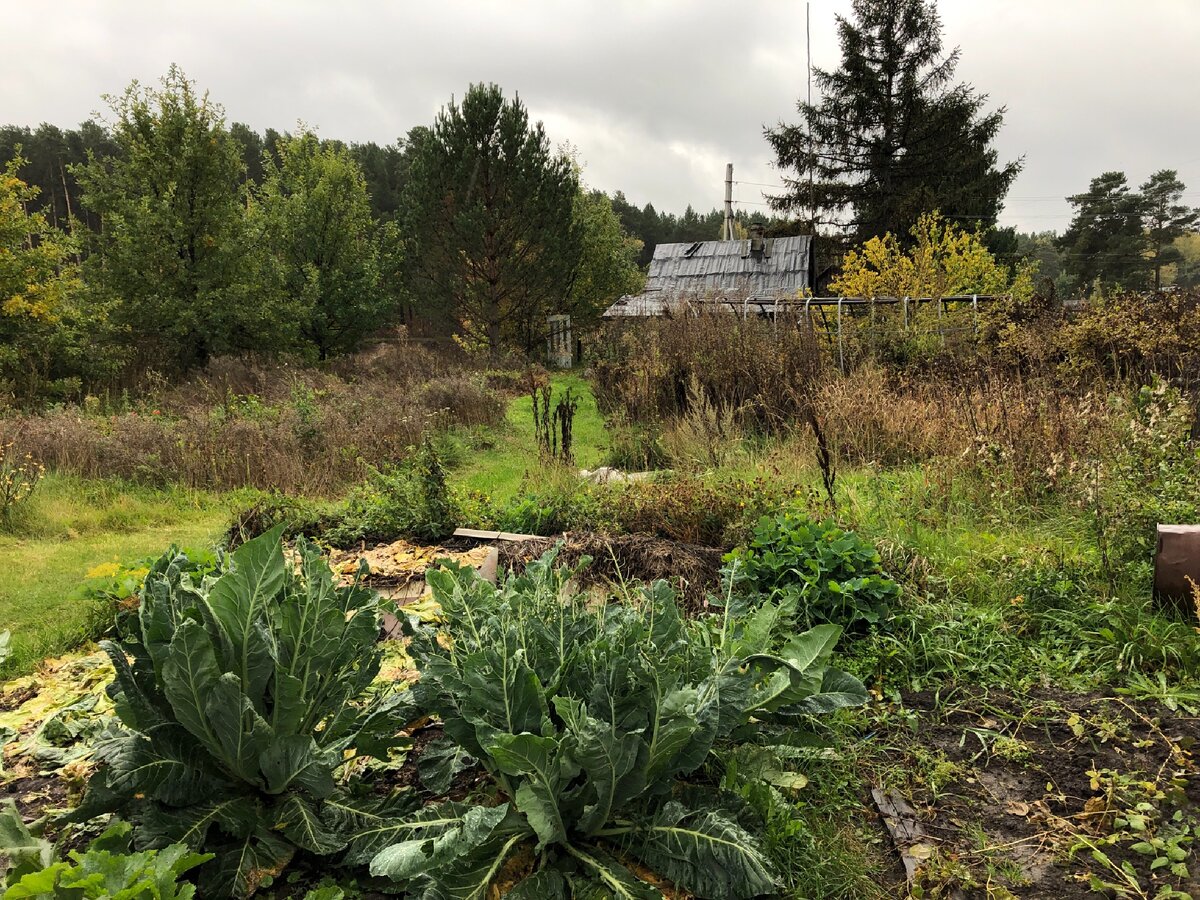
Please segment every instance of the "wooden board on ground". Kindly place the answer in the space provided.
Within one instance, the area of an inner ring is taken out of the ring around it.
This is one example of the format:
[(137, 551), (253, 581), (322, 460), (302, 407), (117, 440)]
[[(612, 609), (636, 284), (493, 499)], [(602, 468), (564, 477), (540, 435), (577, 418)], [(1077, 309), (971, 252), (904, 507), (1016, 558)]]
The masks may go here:
[(458, 528), (453, 532), (453, 537), (460, 538), (465, 538), (483, 541), (504, 541), (509, 542), (537, 540), (541, 537), (536, 535), (465, 528)]
[[(918, 868), (932, 855), (934, 848), (930, 837), (919, 822), (916, 811), (897, 793), (884, 791), (874, 787), (870, 792), (883, 818), (884, 824), (903, 862), (908, 881), (911, 885), (915, 880)], [(952, 900), (962, 900), (965, 895), (956, 887), (951, 889), (949, 896)]]

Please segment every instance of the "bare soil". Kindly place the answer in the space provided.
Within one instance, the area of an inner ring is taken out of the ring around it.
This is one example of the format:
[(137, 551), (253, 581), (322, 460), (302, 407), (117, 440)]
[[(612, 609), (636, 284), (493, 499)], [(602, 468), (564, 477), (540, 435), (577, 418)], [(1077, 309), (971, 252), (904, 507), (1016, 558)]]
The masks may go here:
[[(903, 705), (917, 720), (891, 726), (876, 736), (884, 748), (872, 779), (883, 788), (908, 796), (933, 853), (916, 874), (930, 896), (1050, 898), (1096, 898), (1089, 878), (1130, 885), (1117, 869), (1128, 862), (1142, 888), (1125, 896), (1154, 896), (1165, 885), (1200, 896), (1200, 867), (1193, 864), (1187, 877), (1169, 876), (1165, 867), (1149, 871), (1152, 858), (1129, 850), (1139, 840), (1120, 821), (1134, 802), (1150, 800), (1151, 832), (1176, 814), (1200, 819), (1200, 769), (1193, 754), (1200, 736), (1200, 719), (1154, 705), (1098, 695), (1067, 695), (1048, 690), (1027, 699), (978, 690), (939, 701), (928, 693), (905, 695)], [(1093, 847), (1109, 857), (1111, 866), (1094, 857)], [(1124, 835), (1111, 845), (1105, 840), (1119, 831)]]

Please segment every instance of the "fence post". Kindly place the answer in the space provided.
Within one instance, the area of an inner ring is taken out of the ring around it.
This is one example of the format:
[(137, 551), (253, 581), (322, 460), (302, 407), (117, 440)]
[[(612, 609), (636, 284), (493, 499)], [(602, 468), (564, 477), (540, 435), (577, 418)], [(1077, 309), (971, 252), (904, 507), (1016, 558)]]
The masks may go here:
[(941, 296), (937, 297), (938, 328), (941, 347), (945, 349), (945, 332), (943, 326), (943, 311), (944, 305)]
[(973, 310), (973, 323), (975, 336), (978, 338), (978, 294), (973, 294), (972, 298)]
[(837, 326), (838, 340), (839, 368), (842, 374), (846, 374), (844, 359), (843, 330), (842, 327), (842, 316), (843, 298), (839, 296), (837, 306)]
[(903, 329), (907, 331), (909, 324), (909, 297), (905, 296), (902, 301), (903, 309)]
[(874, 361), (876, 355), (877, 324), (876, 317), (876, 298), (872, 295), (870, 298), (870, 332), (871, 336), (870, 345), (871, 357)]

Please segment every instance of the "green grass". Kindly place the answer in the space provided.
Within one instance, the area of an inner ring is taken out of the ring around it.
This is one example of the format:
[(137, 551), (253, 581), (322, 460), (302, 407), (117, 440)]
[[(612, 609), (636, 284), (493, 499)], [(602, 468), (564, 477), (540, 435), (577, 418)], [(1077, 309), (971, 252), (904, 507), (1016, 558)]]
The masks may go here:
[(233, 498), (219, 498), (210, 494), (184, 490), (157, 490), (111, 481), (98, 481), (52, 474), (45, 477), (21, 514), (6, 530), (0, 532), (0, 629), (11, 629), (13, 654), (5, 670), (10, 675), (30, 671), (43, 657), (62, 653), (80, 640), (87, 613), (71, 600), (71, 595), (94, 566), (121, 560), (130, 561), (159, 554), (172, 544), (201, 547), (213, 544), (227, 525)]
[[(517, 496), (526, 480), (536, 480), (544, 475), (545, 465), (539, 458), (534, 431), (531, 400), (527, 395), (516, 398), (509, 404), (504, 424), (490, 434), (489, 445), (474, 451), (468, 461), (452, 475), (451, 481), (455, 486), (488, 494), (497, 503), (507, 502)], [(576, 468), (593, 469), (601, 465), (606, 454), (608, 437), (605, 422), (598, 410), (590, 385), (582, 376), (574, 374), (557, 374), (550, 376), (553, 389), (551, 406), (569, 389), (579, 399), (573, 426), (573, 445)]]

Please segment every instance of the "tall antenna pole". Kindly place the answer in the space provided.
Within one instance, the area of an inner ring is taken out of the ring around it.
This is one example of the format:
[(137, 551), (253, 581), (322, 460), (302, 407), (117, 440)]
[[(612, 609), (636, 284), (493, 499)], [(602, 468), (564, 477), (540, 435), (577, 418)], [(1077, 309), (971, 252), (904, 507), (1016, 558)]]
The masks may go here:
[(733, 169), (732, 163), (728, 163), (726, 167), (725, 192), (724, 208), (725, 212), (724, 219), (723, 240), (733, 240), (734, 236), (732, 201)]
[(809, 168), (810, 233), (815, 235), (816, 218), (814, 172), (816, 155), (813, 147), (811, 121), (812, 93), (811, 35), (811, 3), (806, 1), (806, 44), (807, 66), (807, 103), (810, 113), (808, 132), (809, 149), (810, 153)]

